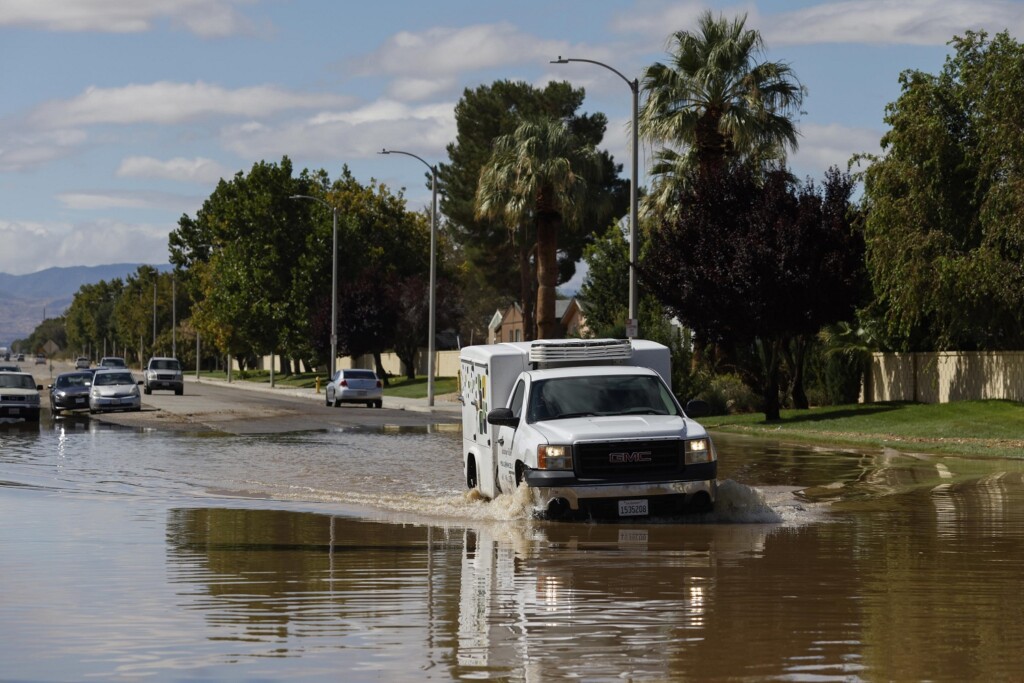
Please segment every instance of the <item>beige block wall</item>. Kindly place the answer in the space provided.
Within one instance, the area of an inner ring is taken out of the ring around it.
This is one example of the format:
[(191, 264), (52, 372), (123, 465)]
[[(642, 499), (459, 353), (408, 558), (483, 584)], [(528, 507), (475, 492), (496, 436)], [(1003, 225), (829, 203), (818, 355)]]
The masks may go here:
[[(435, 377), (453, 377), (458, 374), (459, 366), (459, 350), (447, 350), (435, 352)], [(353, 363), (352, 357), (339, 357), (337, 368), (358, 368), (375, 369), (374, 359), (372, 355), (359, 356)], [(394, 353), (384, 353), (382, 357), (382, 363), (387, 373), (394, 375), (404, 375), (404, 368), (401, 362)], [(427, 349), (421, 349), (417, 359), (416, 376), (423, 376), (427, 375)], [(262, 369), (269, 369), (271, 365), (271, 356), (264, 356), (258, 366)], [(274, 356), (275, 373), (281, 371), (281, 356)], [(237, 371), (238, 367), (237, 362), (233, 362), (233, 366)]]
[(1024, 351), (1007, 351), (1003, 352), (949, 352), (927, 353), (877, 353), (872, 356), (872, 396), (864, 398), (876, 401), (916, 401), (926, 403), (995, 399), (1024, 401)]

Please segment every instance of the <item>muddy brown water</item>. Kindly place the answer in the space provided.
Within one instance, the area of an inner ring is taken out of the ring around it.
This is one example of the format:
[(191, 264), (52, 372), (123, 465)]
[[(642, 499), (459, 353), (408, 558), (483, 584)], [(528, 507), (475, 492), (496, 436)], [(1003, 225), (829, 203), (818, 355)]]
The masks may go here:
[(699, 681), (1018, 680), (1024, 677), (1024, 469), (1019, 461), (935, 457), (811, 448), (719, 435), (721, 496), (714, 514), (693, 517), (606, 523), (555, 523), (534, 519), (527, 494), (484, 502), (463, 492), (458, 434), (451, 427), (243, 436), (180, 434), (119, 428), (73, 417), (32, 427), (0, 427), (0, 680), (410, 681), (472, 679), (621, 681)]

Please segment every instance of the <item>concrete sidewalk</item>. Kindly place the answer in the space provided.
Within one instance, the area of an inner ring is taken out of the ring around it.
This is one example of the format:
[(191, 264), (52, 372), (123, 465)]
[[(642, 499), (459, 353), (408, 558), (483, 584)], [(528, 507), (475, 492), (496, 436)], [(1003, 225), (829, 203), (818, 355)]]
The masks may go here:
[[(325, 397), (322, 386), (320, 394), (314, 389), (308, 389), (280, 386), (271, 387), (266, 383), (259, 383), (242, 380), (229, 381), (205, 377), (197, 380), (195, 376), (184, 373), (185, 383), (215, 384), (240, 390), (266, 393), (278, 396), (290, 396), (324, 403)], [(434, 406), (429, 406), (426, 398), (411, 398), (393, 397), (385, 394), (383, 401), (383, 408), (445, 414), (449, 416), (461, 414), (461, 405), (453, 393), (435, 397)]]

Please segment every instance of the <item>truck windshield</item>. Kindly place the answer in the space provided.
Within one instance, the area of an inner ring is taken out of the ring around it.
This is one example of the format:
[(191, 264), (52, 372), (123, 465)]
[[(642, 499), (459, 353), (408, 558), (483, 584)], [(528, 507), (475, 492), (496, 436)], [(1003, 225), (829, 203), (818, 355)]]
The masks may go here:
[(657, 377), (648, 375), (606, 375), (579, 377), (551, 378), (534, 382), (531, 391), (527, 418), (529, 422), (577, 417), (619, 415), (679, 415), (680, 411), (669, 391)]

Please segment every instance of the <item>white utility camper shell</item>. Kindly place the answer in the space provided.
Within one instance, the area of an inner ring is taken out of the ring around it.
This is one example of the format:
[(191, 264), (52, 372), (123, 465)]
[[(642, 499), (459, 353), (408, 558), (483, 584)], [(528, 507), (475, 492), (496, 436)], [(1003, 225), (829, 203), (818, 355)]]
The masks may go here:
[[(709, 437), (701, 426), (686, 415), (671, 394), (671, 358), (668, 348), (651, 340), (543, 340), (464, 347), (460, 355), (460, 399), (463, 404), (463, 458), (467, 485), (489, 499), (512, 490), (522, 482), (537, 490), (540, 504), (566, 511), (579, 511), (581, 502), (617, 504), (620, 514), (649, 514), (652, 497), (708, 507), (713, 504), (717, 488), (717, 460)], [(539, 417), (528, 410), (534, 387), (538, 392), (545, 382), (563, 382), (568, 380), (599, 390), (604, 382), (644, 384), (656, 410)]]

